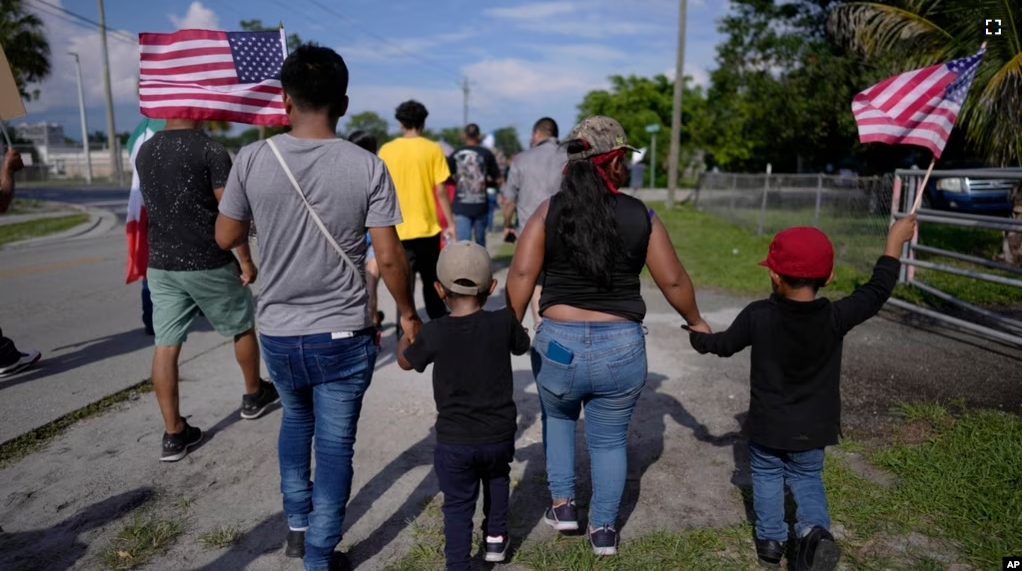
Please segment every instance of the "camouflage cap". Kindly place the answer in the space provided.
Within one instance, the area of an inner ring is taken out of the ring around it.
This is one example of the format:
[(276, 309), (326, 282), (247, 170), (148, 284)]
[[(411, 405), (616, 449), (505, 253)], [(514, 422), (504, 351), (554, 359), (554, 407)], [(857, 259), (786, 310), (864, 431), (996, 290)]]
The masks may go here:
[(628, 145), (624, 130), (620, 123), (613, 118), (602, 116), (590, 116), (574, 127), (568, 138), (570, 140), (584, 140), (590, 147), (581, 152), (567, 155), (569, 160), (584, 160), (599, 155), (605, 154), (618, 149), (627, 149), (633, 151), (638, 151), (633, 147)]

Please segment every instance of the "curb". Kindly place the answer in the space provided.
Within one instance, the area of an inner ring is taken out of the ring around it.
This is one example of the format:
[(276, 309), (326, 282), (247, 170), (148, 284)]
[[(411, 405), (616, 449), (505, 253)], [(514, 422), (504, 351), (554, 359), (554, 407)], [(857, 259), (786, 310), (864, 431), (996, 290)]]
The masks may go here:
[(89, 207), (76, 204), (48, 200), (39, 202), (58, 205), (67, 210), (88, 214), (89, 218), (86, 222), (64, 231), (55, 234), (9, 243), (2, 248), (8, 250), (25, 248), (53, 243), (79, 238), (93, 233), (97, 235), (108, 231), (116, 225), (116, 217), (112, 212), (102, 209)]

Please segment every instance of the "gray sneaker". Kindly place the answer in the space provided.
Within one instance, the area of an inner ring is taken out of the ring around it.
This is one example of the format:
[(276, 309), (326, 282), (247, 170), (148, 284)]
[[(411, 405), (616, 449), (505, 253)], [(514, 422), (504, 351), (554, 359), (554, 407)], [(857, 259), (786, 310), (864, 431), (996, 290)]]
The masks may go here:
[(594, 554), (598, 556), (617, 556), (618, 534), (615, 529), (609, 526), (604, 526), (596, 529), (589, 528), (589, 538)]

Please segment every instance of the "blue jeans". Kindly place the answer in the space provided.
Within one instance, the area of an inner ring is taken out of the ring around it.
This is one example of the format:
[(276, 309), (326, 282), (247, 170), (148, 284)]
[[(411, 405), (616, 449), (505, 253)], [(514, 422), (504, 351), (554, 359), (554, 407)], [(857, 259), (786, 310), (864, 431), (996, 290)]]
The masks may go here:
[(486, 224), (488, 229), (493, 229), (494, 225), (494, 215), (498, 208), (498, 191), (491, 193), (488, 192), (488, 205), (487, 220)]
[(487, 219), (486, 215), (476, 217), (472, 217), (455, 214), (455, 218), (456, 236), (458, 241), (473, 240), (480, 245), (486, 247)]
[(825, 453), (823, 448), (799, 452), (788, 452), (770, 449), (750, 442), (750, 462), (753, 484), (753, 505), (756, 516), (756, 535), (759, 539), (783, 542), (789, 538), (788, 527), (785, 521), (785, 502), (784, 485), (788, 485), (797, 506), (795, 531), (797, 537), (801, 537), (812, 528), (818, 526), (829, 530), (831, 523), (822, 478), (822, 473)]
[[(575, 428), (584, 404), (586, 439), (591, 460), (593, 495), (590, 504), (589, 522), (594, 527), (615, 526), (627, 473), (627, 443), (628, 427), (636, 404), (645, 384), (647, 367), (644, 333), (641, 324), (634, 322), (563, 322), (544, 319), (537, 330), (532, 351), (532, 363), (542, 410), (544, 444), (550, 492), (554, 499), (575, 498)], [(550, 343), (554, 341), (573, 354), (571, 364), (565, 364), (550, 358)]]
[[(371, 382), (378, 350), (371, 331), (364, 331), (347, 338), (333, 339), (330, 333), (297, 337), (278, 337), (260, 335), (263, 359), (281, 398), (283, 411), (278, 448), (283, 504), (290, 529), (305, 529), (306, 554), (304, 561), (306, 571), (327, 570), (334, 551), (341, 540), (346, 506), (350, 495), (353, 472), (352, 461), (356, 432), (364, 395)], [(310, 481), (311, 451), (314, 442), (316, 458), (315, 482)]]

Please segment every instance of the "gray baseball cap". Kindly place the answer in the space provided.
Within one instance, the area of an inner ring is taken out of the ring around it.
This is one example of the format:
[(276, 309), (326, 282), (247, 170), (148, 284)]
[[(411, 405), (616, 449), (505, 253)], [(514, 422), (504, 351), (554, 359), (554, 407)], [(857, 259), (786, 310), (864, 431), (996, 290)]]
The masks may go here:
[(624, 148), (633, 151), (638, 150), (627, 144), (625, 131), (619, 122), (613, 118), (602, 116), (590, 116), (574, 127), (567, 140), (584, 140), (590, 147), (581, 152), (567, 155), (569, 160), (583, 160)]
[[(444, 288), (451, 292), (464, 295), (473, 296), (489, 293), (493, 277), (490, 257), (488, 251), (477, 243), (470, 241), (460, 241), (449, 245), (441, 251), (437, 265), (437, 277)], [(455, 283), (463, 280), (469, 282), (472, 286)]]

